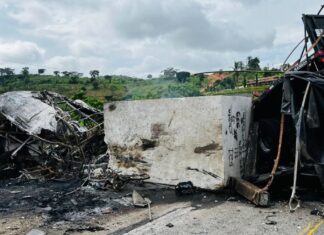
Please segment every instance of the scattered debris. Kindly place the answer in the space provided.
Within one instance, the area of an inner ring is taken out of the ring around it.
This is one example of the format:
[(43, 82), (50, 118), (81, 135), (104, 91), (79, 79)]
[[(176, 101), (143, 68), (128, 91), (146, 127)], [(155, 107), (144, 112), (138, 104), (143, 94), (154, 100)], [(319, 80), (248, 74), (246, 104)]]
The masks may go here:
[(227, 201), (237, 201), (239, 200), (235, 197), (231, 196), (227, 198)]
[(105, 228), (100, 226), (92, 225), (83, 225), (85, 226), (81, 226), (78, 228), (71, 228), (66, 230), (64, 234), (69, 234), (75, 232), (80, 232), (87, 231), (92, 232), (101, 231), (105, 230)]
[(170, 228), (174, 227), (175, 226), (171, 223), (169, 223), (165, 225)]
[(149, 220), (152, 221), (152, 217), (151, 206), (152, 201), (150, 199), (146, 198), (145, 197), (146, 203), (147, 201), (148, 206)]
[(78, 205), (77, 201), (73, 198), (69, 201), (73, 202), (71, 203), (76, 206), (77, 205)]
[(149, 218), (150, 222), (152, 220), (151, 205), (152, 202), (151, 201), (149, 198), (143, 198), (137, 191), (133, 190), (132, 197), (134, 206), (141, 207), (145, 207), (147, 206), (148, 208)]
[(102, 214), (108, 214), (113, 213), (113, 209), (110, 207), (105, 207), (107, 208), (102, 208), (101, 211)]
[(314, 215), (324, 217), (324, 212), (316, 208), (314, 209), (309, 213), (312, 215)]
[(275, 221), (270, 219), (271, 217), (275, 217), (275, 215), (267, 215), (265, 219), (266, 219), (266, 224), (269, 225), (275, 225), (278, 223)]
[(175, 190), (176, 195), (180, 196), (185, 195), (189, 195), (195, 193), (196, 190), (192, 182), (190, 181), (186, 182), (180, 182), (180, 183), (176, 185)]
[(148, 204), (148, 202), (135, 190), (134, 189), (132, 194), (133, 202), (134, 206), (141, 207), (146, 207)]

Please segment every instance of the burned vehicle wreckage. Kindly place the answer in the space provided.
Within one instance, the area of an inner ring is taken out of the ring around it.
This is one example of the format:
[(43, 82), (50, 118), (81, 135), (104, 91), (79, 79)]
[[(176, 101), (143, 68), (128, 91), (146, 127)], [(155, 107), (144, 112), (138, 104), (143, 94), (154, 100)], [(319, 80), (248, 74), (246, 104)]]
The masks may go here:
[[(323, 54), (324, 44), (323, 34), (324, 30), (324, 15), (303, 15), (303, 20), (305, 27), (304, 47), (300, 57), (292, 66), (288, 67), (283, 77), (274, 83), (270, 88), (254, 101), (252, 112), (251, 129), (250, 151), (247, 157), (249, 164), (254, 166), (252, 172), (247, 172), (243, 178), (261, 187), (246, 190), (255, 192), (251, 194), (245, 193), (251, 201), (253, 196), (269, 189), (275, 177), (278, 177), (277, 183), (280, 181), (285, 182), (284, 188), (292, 185), (292, 190), (289, 205), (292, 211), (299, 207), (299, 202), (297, 189), (313, 188), (324, 189), (324, 150), (323, 146), (324, 134), (324, 78), (323, 74), (324, 64)], [(312, 44), (308, 49), (307, 45), (309, 39)], [(286, 176), (290, 179), (288, 182), (284, 180)], [(310, 55), (309, 54), (313, 49), (314, 53)]]
[(72, 100), (56, 93), (46, 91), (42, 92), (18, 91), (16, 92), (10, 92), (0, 95), (0, 178), (4, 178), (21, 176), (30, 179), (42, 177), (47, 178), (68, 178), (74, 175), (80, 174), (85, 164), (91, 163), (99, 158), (105, 158), (106, 147), (103, 141), (103, 113), (89, 106), (81, 100)]

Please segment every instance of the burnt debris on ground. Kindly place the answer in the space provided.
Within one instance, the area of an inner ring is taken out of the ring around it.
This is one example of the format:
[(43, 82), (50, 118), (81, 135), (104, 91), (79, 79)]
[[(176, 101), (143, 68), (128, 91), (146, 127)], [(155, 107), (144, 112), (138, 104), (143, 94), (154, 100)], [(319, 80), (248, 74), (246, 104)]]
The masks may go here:
[[(214, 194), (216, 193), (197, 190), (195, 194), (177, 197), (172, 187), (149, 184), (126, 184), (121, 191), (105, 190), (97, 190), (90, 186), (83, 186), (72, 194), (70, 192), (80, 185), (81, 181), (80, 179), (64, 181), (50, 180), (43, 182), (32, 180), (22, 182), (17, 179), (5, 180), (0, 182), (0, 215), (4, 218), (18, 212), (38, 215), (43, 218), (43, 222), (39, 228), (45, 228), (59, 227), (64, 224), (68, 224), (67, 228), (81, 228), (86, 225), (99, 225), (92, 221), (94, 217), (103, 216), (113, 216), (126, 213), (137, 209), (134, 200), (134, 190), (139, 196), (153, 201), (154, 206), (162, 204), (181, 202), (188, 202), (193, 208), (200, 209), (217, 205), (226, 201), (227, 195), (223, 193)], [(141, 207), (136, 210), (143, 210)]]

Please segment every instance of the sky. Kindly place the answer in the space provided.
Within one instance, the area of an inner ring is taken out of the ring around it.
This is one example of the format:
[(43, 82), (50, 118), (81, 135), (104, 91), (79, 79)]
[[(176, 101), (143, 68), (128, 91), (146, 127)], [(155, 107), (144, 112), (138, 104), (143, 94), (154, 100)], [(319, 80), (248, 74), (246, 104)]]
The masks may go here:
[(320, 0), (186, 0), (0, 0), (0, 67), (14, 67), (16, 73), (20, 72), (22, 67), (28, 66), (32, 72), (44, 67), (49, 74), (55, 70), (64, 71), (77, 71), (88, 75), (90, 70), (97, 69), (103, 74), (125, 75), (145, 78), (149, 73), (158, 76), (163, 69), (170, 67), (195, 73), (199, 72), (223, 69), (231, 69), (235, 61), (246, 61), (247, 56), (259, 57), (261, 61), (261, 66), (273, 67), (282, 64), (286, 57), (293, 48), (303, 37), (302, 14), (316, 14), (323, 2)]

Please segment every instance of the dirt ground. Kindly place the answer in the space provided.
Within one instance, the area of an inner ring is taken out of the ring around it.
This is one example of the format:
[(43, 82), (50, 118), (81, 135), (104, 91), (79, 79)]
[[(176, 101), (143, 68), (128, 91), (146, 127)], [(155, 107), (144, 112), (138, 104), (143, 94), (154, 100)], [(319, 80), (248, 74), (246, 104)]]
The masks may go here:
[[(318, 197), (307, 198), (295, 213), (290, 213), (288, 208), (287, 201), (275, 198), (270, 208), (259, 208), (237, 195), (230, 195), (226, 192), (213, 193), (209, 192), (198, 192), (193, 195), (177, 197), (173, 188), (148, 184), (142, 185), (129, 184), (120, 193), (109, 190), (99, 190), (91, 186), (86, 186), (80, 189), (81, 182), (76, 180), (65, 182), (52, 181), (48, 182), (20, 182), (11, 180), (11, 181), (0, 181), (0, 234), (25, 234), (32, 229), (38, 229), (50, 235), (55, 234), (290, 234), (324, 234), (324, 220), (319, 216), (311, 215), (311, 211), (316, 208), (320, 210), (324, 209), (324, 205)], [(134, 208), (131, 195), (133, 188), (137, 190), (140, 194), (151, 199), (152, 203), (152, 221), (149, 220), (148, 208)]]

